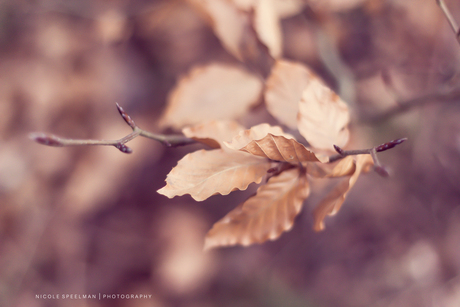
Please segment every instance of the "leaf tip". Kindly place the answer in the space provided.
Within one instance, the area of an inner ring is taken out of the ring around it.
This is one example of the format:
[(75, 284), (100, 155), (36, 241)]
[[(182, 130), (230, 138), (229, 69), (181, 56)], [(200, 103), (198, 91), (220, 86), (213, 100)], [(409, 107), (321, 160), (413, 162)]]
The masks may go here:
[(315, 223), (313, 227), (313, 230), (316, 232), (320, 232), (324, 230), (325, 228), (324, 221), (319, 221), (315, 222)]

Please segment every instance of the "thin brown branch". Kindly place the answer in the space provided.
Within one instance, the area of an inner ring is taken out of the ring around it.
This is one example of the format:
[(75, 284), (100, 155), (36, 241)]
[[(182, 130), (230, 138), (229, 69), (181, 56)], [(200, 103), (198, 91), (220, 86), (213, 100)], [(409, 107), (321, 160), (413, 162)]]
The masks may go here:
[(353, 155), (370, 154), (373, 159), (374, 163), (374, 169), (377, 173), (383, 177), (388, 177), (389, 175), (388, 171), (381, 164), (377, 156), (377, 152), (381, 152), (393, 148), (407, 140), (407, 138), (401, 138), (367, 149), (355, 150), (344, 150), (335, 144), (334, 147), (338, 154), (329, 157), (329, 162), (331, 163), (339, 160), (347, 156)]
[(454, 18), (449, 9), (443, 0), (436, 0), (437, 3), (440, 7), (446, 17), (447, 20), (456, 36), (457, 40), (459, 43), (460, 45), (460, 29), (457, 23)]
[(73, 139), (59, 137), (52, 134), (42, 133), (32, 133), (28, 136), (33, 140), (40, 144), (57, 147), (72, 146), (101, 145), (106, 145), (115, 147), (124, 153), (132, 153), (132, 149), (125, 145), (128, 142), (139, 136), (141, 136), (158, 141), (168, 147), (173, 147), (186, 145), (196, 143), (196, 141), (190, 138), (188, 138), (182, 135), (165, 135), (152, 133), (144, 130), (138, 127), (127, 113), (123, 109), (122, 107), (116, 104), (118, 111), (127, 124), (133, 129), (133, 132), (118, 140), (95, 140)]
[(433, 93), (428, 94), (401, 102), (396, 105), (388, 110), (376, 115), (361, 118), (361, 122), (366, 123), (375, 123), (382, 122), (398, 114), (400, 114), (410, 110), (414, 108), (420, 107), (424, 105), (434, 103), (451, 102), (456, 101), (460, 99), (460, 90), (459, 88), (447, 91), (441, 91)]

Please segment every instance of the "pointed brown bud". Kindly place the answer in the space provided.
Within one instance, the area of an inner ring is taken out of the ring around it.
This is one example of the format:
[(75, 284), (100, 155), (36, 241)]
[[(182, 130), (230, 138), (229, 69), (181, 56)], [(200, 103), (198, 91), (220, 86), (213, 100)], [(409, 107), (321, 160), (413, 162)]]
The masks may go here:
[(129, 115), (128, 115), (118, 103), (116, 103), (117, 108), (120, 114), (127, 124), (133, 129), (137, 126), (136, 125)]
[(64, 146), (59, 137), (50, 134), (40, 133), (31, 133), (29, 136), (30, 139), (40, 144), (46, 145), (49, 146), (60, 147)]
[(380, 145), (375, 148), (377, 152), (379, 152), (387, 150), (392, 148), (402, 143), (408, 139), (406, 138), (402, 138), (400, 139), (394, 140)]
[(337, 145), (333, 145), (333, 146), (336, 151), (337, 152), (341, 155), (345, 154), (344, 153), (344, 150), (338, 146)]

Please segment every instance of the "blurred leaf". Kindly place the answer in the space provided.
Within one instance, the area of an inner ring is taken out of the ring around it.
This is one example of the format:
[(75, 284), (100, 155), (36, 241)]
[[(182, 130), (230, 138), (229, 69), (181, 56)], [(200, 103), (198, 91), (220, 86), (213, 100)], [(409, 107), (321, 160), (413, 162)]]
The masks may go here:
[[(257, 156), (269, 158), (271, 160), (288, 162), (297, 165), (302, 162), (322, 162), (315, 154), (315, 153), (308, 149), (303, 145), (292, 138), (287, 138), (282, 136), (278, 136), (271, 134), (270, 134), (259, 140), (254, 140), (241, 149), (241, 150)], [(323, 162), (327, 162), (328, 158), (326, 156)]]
[(308, 84), (303, 92), (299, 107), (298, 128), (300, 132), (312, 146), (321, 149), (332, 149), (334, 144), (340, 147), (344, 147), (348, 141), (349, 137), (349, 131), (347, 127), (350, 119), (348, 108), (346, 104), (333, 91), (323, 84), (321, 80), (317, 78), (313, 78)]
[(274, 4), (275, 0), (264, 0), (262, 1), (258, 1), (255, 7), (254, 16), (254, 27), (261, 42), (268, 48), (270, 55), (274, 58), (278, 58), (282, 56), (282, 37), (280, 20)]
[(169, 95), (167, 108), (160, 122), (163, 127), (167, 126), (179, 129), (187, 125), (191, 125), (200, 123), (214, 119), (234, 119), (246, 113), (250, 107), (258, 101), (262, 87), (262, 81), (257, 77), (238, 67), (234, 66), (219, 64), (211, 64), (209, 65), (196, 67), (192, 69), (188, 76), (182, 78)]
[[(357, 180), (360, 174), (369, 170), (369, 167), (373, 165), (373, 161), (371, 155), (357, 155), (354, 161), (356, 171), (347, 178), (343, 179), (321, 202), (315, 209), (313, 213), (314, 219), (314, 231), (320, 231), (325, 228), (324, 221), (325, 217), (328, 216), (335, 215), (339, 210), (345, 200), (346, 196)], [(348, 165), (348, 160), (342, 164)], [(345, 170), (346, 168), (339, 167), (340, 169)], [(341, 174), (339, 170), (335, 174)]]
[(202, 201), (215, 194), (219, 194), (226, 195), (236, 189), (245, 190), (251, 182), (260, 183), (264, 176), (271, 167), (271, 161), (239, 152), (227, 152), (221, 149), (216, 149), (211, 151), (201, 150), (188, 154), (178, 162), (178, 165), (171, 170), (166, 179), (166, 185), (157, 192), (170, 198), (186, 194), (190, 194), (196, 201)]
[[(272, 0), (273, 5), (276, 13), (280, 18), (287, 18), (295, 15), (300, 13), (306, 5), (305, 0)], [(248, 12), (252, 10), (259, 2), (263, 2), (265, 0), (232, 0), (233, 3), (240, 9)]]
[(231, 141), (232, 138), (245, 128), (236, 122), (229, 120), (214, 120), (205, 123), (189, 127), (183, 128), (182, 133), (187, 137), (192, 138), (213, 148), (228, 148), (222, 143), (225, 141)]
[(245, 31), (250, 22), (249, 19), (249, 15), (245, 12), (237, 8), (235, 4), (227, 0), (214, 0), (210, 1), (204, 0), (188, 0), (188, 2), (192, 4), (208, 18), (209, 23), (215, 34), (219, 39), (225, 49), (239, 60), (243, 60), (243, 55), (241, 51), (241, 43), (243, 39)]
[(275, 9), (280, 18), (288, 18), (292, 16), (296, 15), (302, 12), (302, 11), (307, 4), (304, 0), (274, 0)]
[(267, 240), (273, 240), (279, 237), (282, 232), (289, 230), (292, 226), (295, 218), (301, 210), (303, 202), (309, 195), (309, 185), (305, 177), (297, 168), (285, 171), (279, 175), (271, 178), (268, 183), (258, 188), (257, 194), (241, 204), (216, 223), (206, 236), (205, 245), (205, 249), (223, 246), (227, 246), (239, 244), (246, 246), (255, 243), (261, 243)]
[(266, 82), (265, 101), (267, 108), (272, 115), (280, 122), (292, 129), (297, 129), (297, 118), (299, 110), (299, 104), (302, 94), (313, 74), (305, 65), (284, 60), (278, 60), (273, 67), (271, 73)]

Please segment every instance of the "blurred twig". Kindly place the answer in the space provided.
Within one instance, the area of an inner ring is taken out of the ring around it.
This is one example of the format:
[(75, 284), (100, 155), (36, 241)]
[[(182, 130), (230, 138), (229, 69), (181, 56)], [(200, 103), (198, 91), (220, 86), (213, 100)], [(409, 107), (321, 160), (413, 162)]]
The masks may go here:
[(454, 18), (449, 9), (443, 0), (436, 0), (437, 3), (440, 7), (447, 19), (450, 25), (456, 36), (457, 40), (459, 43), (460, 45), (460, 29), (457, 23)]
[(114, 146), (122, 152), (125, 153), (132, 153), (131, 149), (124, 144), (135, 138), (141, 136), (155, 140), (160, 142), (167, 147), (173, 147), (191, 144), (197, 142), (194, 140), (181, 135), (165, 135), (152, 133), (144, 130), (138, 127), (127, 113), (117, 103), (116, 105), (120, 114), (128, 125), (133, 129), (133, 132), (122, 138), (117, 140), (83, 140), (63, 138), (51, 134), (43, 133), (32, 133), (28, 136), (33, 140), (41, 144), (55, 147), (72, 146), (95, 145), (109, 145)]
[(444, 90), (433, 93), (428, 94), (418, 97), (401, 102), (400, 102), (395, 106), (379, 114), (365, 117), (361, 118), (361, 122), (368, 123), (372, 123), (381, 122), (388, 119), (397, 114), (405, 112), (413, 108), (422, 106), (426, 104), (433, 103), (449, 102), (460, 99), (460, 88), (455, 89), (446, 91)]

